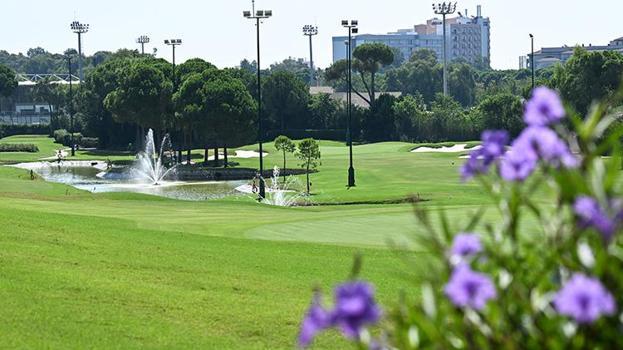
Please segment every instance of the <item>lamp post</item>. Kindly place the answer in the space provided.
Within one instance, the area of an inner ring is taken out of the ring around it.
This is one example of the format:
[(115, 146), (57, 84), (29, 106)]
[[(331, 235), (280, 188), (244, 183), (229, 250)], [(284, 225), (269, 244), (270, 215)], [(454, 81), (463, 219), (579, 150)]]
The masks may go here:
[(66, 56), (68, 64), (69, 80), (69, 102), (68, 106), (70, 118), (70, 122), (71, 136), (70, 138), (71, 142), (71, 157), (75, 156), (74, 130), (74, 123), (73, 102), (72, 75), (71, 55), (67, 54)]
[(260, 173), (259, 186), (259, 195), (260, 199), (265, 199), (265, 184), (263, 178), (263, 148), (262, 139), (263, 135), (262, 124), (262, 104), (261, 85), (260, 44), (260, 25), (262, 20), (272, 17), (272, 10), (255, 10), (255, 1), (252, 0), (252, 11), (243, 11), (243, 17), (256, 21), (257, 49), (257, 90), (258, 106), (258, 139), (260, 156), (259, 157), (259, 168)]
[(144, 55), (145, 53), (145, 44), (149, 43), (150, 42), (150, 38), (146, 35), (142, 35), (136, 39), (136, 43), (140, 44), (141, 46), (141, 54)]
[(309, 25), (305, 25), (303, 28), (303, 33), (304, 35), (309, 37), (310, 60), (310, 86), (313, 86), (315, 81), (315, 74), (313, 58), (313, 39), (312, 41), (313, 36), (318, 35), (318, 28), (317, 26)]
[(83, 34), (87, 33), (89, 29), (89, 24), (83, 24), (78, 21), (73, 21), (70, 25), (72, 31), (78, 35), (78, 55), (79, 75), (81, 83), (84, 80), (82, 60), (82, 42), (81, 38)]
[(347, 95), (348, 117), (348, 133), (349, 155), (348, 183), (348, 187), (356, 187), (355, 176), (355, 171), (353, 163), (352, 124), (352, 50), (352, 34), (358, 34), (358, 20), (342, 20), (342, 26), (348, 29), (347, 57), (348, 63), (348, 90)]
[(456, 2), (452, 3), (453, 2), (434, 4), (432, 5), (435, 14), (442, 15), (443, 21), (443, 84), (443, 91), (444, 95), (448, 95), (447, 65), (447, 49), (446, 26), (446, 16), (455, 13), (457, 4)]
[(172, 54), (173, 74), (173, 81), (175, 87), (177, 83), (176, 74), (176, 46), (178, 46), (182, 44), (182, 40), (180, 39), (171, 39), (167, 40), (164, 40), (164, 43), (172, 47)]
[[(182, 40), (180, 39), (168, 39), (163, 41), (165, 44), (172, 47), (172, 57), (173, 71), (172, 69), (173, 75), (173, 79), (174, 91), (177, 87), (176, 68), (176, 46), (178, 46), (182, 44)], [(182, 151), (181, 146), (178, 150), (177, 159), (177, 163), (181, 163), (182, 159)], [(189, 157), (188, 163), (190, 166), (190, 159)], [(175, 131), (175, 126), (174, 124), (173, 128)]]
[(535, 69), (534, 50), (534, 36), (533, 34), (529, 34), (529, 35), (531, 39), (531, 51), (530, 62), (532, 78), (532, 88), (534, 91), (535, 87)]

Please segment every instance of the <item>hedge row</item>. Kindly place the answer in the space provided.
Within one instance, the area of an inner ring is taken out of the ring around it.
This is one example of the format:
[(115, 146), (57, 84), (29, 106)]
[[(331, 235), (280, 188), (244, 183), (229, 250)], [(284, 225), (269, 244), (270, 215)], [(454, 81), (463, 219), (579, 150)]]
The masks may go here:
[(45, 125), (0, 125), (0, 138), (8, 137), (15, 135), (45, 135), (49, 133), (49, 126)]
[[(97, 148), (99, 143), (99, 139), (91, 137), (85, 137), (80, 133), (74, 133), (74, 143), (79, 146), (83, 148)], [(55, 142), (71, 148), (71, 133), (64, 129), (59, 129), (54, 131), (53, 136)]]
[(33, 144), (0, 144), (0, 152), (25, 152), (34, 153), (39, 152), (39, 150), (37, 146)]
[[(69, 147), (71, 147), (72, 138), (70, 133), (67, 130), (63, 129), (59, 129), (54, 131), (53, 135), (55, 142), (63, 145)], [(74, 144), (75, 144), (79, 145), (81, 141), (82, 137), (82, 133), (74, 133), (74, 140), (73, 138)]]

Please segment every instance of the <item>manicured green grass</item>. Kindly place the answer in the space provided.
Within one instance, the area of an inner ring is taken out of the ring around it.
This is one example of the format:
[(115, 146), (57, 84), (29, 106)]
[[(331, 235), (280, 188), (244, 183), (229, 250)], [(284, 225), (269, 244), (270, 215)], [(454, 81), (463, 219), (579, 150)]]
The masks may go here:
[[(311, 297), (313, 287), (319, 286), (329, 293), (334, 284), (347, 278), (354, 253), (361, 252), (365, 258), (362, 277), (375, 283), (380, 301), (387, 305), (394, 303), (402, 290), (415, 297), (418, 291), (418, 260), (427, 258), (409, 238), (416, 232), (424, 232), (414, 219), (411, 205), (383, 205), (379, 204), (290, 208), (268, 207), (245, 197), (205, 202), (186, 202), (130, 193), (91, 194), (62, 185), (31, 179), (27, 171), (0, 166), (0, 300), (4, 301), (0, 313), (0, 348), (146, 348), (293, 349), (299, 323)], [(457, 173), (461, 161), (457, 154), (409, 153), (414, 145), (405, 142), (355, 146), (358, 187), (346, 189), (347, 149), (342, 143), (322, 142), (323, 163), (318, 173), (312, 175), (314, 200), (320, 203), (385, 200), (418, 193), (429, 201), (420, 204), (428, 209), (446, 209), (454, 229), (461, 230), (469, 214), (489, 202), (476, 185), (460, 183)], [(319, 337), (317, 348), (341, 349), (350, 347), (334, 332)], [(45, 138), (25, 137), (28, 143), (38, 142), (42, 155), (56, 146)], [(268, 144), (267, 165), (280, 164), (281, 156)], [(390, 241), (405, 245), (411, 251), (398, 254), (387, 247)], [(414, 257), (415, 265), (404, 266), (400, 254)], [(257, 159), (240, 159), (240, 166), (255, 166)], [(494, 223), (497, 215), (490, 210), (485, 217)], [(11, 161), (29, 160), (25, 154)], [(410, 277), (398, 274), (407, 271)]]
[[(18, 135), (0, 139), (0, 144), (35, 144), (38, 148), (40, 152), (22, 152), (0, 153), (0, 164), (5, 163), (13, 163), (37, 161), (44, 158), (55, 157), (57, 150), (62, 149), (68, 149), (65, 146), (54, 143), (54, 140), (44, 135)], [(67, 160), (104, 160), (109, 159), (115, 161), (126, 160), (130, 160), (134, 159), (133, 155), (128, 152), (113, 152), (107, 151), (105, 152), (78, 150), (75, 157), (68, 157)]]

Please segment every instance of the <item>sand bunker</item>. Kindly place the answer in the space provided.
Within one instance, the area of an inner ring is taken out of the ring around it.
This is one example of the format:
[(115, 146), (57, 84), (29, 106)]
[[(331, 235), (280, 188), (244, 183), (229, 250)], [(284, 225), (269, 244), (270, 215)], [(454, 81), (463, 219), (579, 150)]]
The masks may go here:
[(467, 148), (467, 144), (456, 144), (450, 147), (446, 147), (446, 146), (438, 148), (424, 147), (420, 147), (415, 149), (410, 152), (414, 153), (454, 153), (477, 150), (482, 146), (476, 146), (471, 148)]

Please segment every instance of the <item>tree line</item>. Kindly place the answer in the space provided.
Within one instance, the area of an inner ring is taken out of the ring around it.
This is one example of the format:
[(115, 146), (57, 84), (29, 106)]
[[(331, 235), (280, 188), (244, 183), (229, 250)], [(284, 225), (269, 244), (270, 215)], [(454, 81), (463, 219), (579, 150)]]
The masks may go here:
[[(75, 112), (77, 130), (87, 136), (98, 137), (102, 148), (137, 148), (146, 128), (154, 129), (157, 135), (172, 134), (177, 149), (233, 147), (254, 142), (258, 138), (257, 121), (258, 98), (255, 62), (243, 61), (238, 68), (220, 69), (201, 59), (192, 59), (176, 67), (162, 59), (128, 50), (123, 50), (109, 55), (100, 63), (91, 67), (83, 84), (75, 89), (73, 101), (68, 102), (67, 87), (40, 83), (31, 91), (37, 99), (62, 107), (53, 120), (53, 128), (68, 128), (68, 110)], [(408, 59), (397, 58), (396, 51), (380, 44), (365, 44), (356, 48), (353, 54), (353, 90), (367, 105), (353, 107), (353, 133), (356, 141), (371, 142), (395, 140), (425, 142), (473, 140), (485, 129), (505, 129), (516, 135), (522, 127), (523, 100), (530, 94), (531, 76), (528, 70), (495, 70), (475, 67), (460, 61), (451, 62), (449, 70), (449, 97), (441, 94), (442, 68), (432, 50), (418, 50)], [(263, 140), (270, 140), (281, 134), (296, 138), (312, 137), (346, 140), (347, 105), (327, 94), (311, 94), (309, 89), (310, 73), (304, 62), (289, 58), (262, 71), (262, 112), (264, 123)], [(566, 64), (537, 71), (537, 84), (557, 88), (579, 113), (584, 113), (593, 101), (612, 93), (620, 85), (623, 72), (623, 55), (615, 52), (588, 52), (579, 48)], [(344, 90), (348, 70), (346, 61), (338, 61), (325, 70), (316, 72), (323, 83), (331, 84), (337, 91)], [(13, 70), (0, 67), (0, 94), (10, 96), (14, 83)], [(399, 92), (401, 96), (388, 95), (387, 91)], [(35, 58), (46, 53), (31, 54)]]

